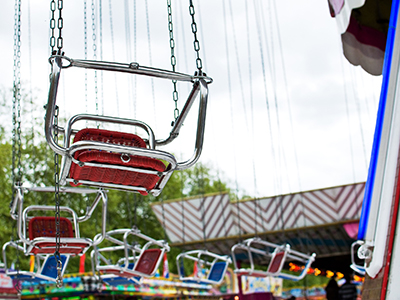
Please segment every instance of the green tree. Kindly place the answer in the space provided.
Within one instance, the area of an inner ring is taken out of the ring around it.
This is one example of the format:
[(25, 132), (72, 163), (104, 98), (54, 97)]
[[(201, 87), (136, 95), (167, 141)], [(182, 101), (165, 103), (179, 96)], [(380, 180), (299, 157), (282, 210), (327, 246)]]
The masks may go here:
[[(155, 239), (162, 239), (166, 238), (165, 234), (161, 225), (158, 221), (151, 208), (151, 203), (162, 200), (174, 199), (217, 192), (229, 191), (226, 184), (221, 181), (218, 171), (205, 164), (197, 163), (194, 167), (181, 171), (174, 172), (160, 196), (156, 197), (114, 190), (108, 191), (107, 230), (111, 230), (119, 228), (129, 228), (136, 226), (145, 234)], [(54, 186), (54, 154), (47, 144), (43, 132), (43, 118), (44, 110), (35, 106), (32, 96), (22, 91), (21, 106), (21, 181), (25, 185), (41, 186), (45, 187)], [(0, 187), (1, 185), (0, 195), (5, 203), (11, 203), (12, 171), (12, 126), (8, 123), (0, 123)], [(0, 241), (1, 245), (17, 236), (12, 233), (16, 223), (10, 218), (9, 205), (3, 205), (0, 209), (0, 223), (3, 227)], [(71, 207), (80, 215), (84, 213), (90, 201), (86, 196), (77, 194), (60, 194), (60, 204)], [(101, 231), (101, 207), (98, 207), (90, 220), (80, 224), (80, 232), (82, 237), (93, 238), (95, 234)], [(55, 205), (54, 193), (43, 193), (31, 192), (24, 195), (24, 207), (32, 204), (41, 205)], [(0, 109), (4, 115), (10, 115), (12, 101), (10, 93), (1, 88), (2, 101)], [(75, 258), (70, 261), (67, 272), (77, 272), (79, 267), (79, 258)], [(170, 262), (174, 261), (175, 256), (182, 249), (172, 249)], [(26, 259), (20, 263), (22, 269), (28, 268), (28, 263)], [(86, 258), (86, 270), (90, 270), (90, 260)], [(171, 271), (177, 270), (175, 266), (171, 263)], [(38, 112), (36, 116), (34, 112)]]

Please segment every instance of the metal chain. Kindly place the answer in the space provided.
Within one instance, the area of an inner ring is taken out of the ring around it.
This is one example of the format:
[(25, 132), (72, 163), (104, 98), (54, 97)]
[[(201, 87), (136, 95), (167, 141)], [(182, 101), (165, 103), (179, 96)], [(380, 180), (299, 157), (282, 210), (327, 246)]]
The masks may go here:
[[(173, 32), (172, 11), (171, 0), (167, 0), (168, 18), (168, 25), (170, 41), (171, 57), (171, 61), (172, 71), (175, 72), (176, 70), (176, 62), (177, 62), (175, 54), (175, 44)], [(172, 80), (173, 85), (174, 89), (173, 94), (173, 101), (175, 102), (174, 117), (174, 121), (178, 118), (180, 113), (178, 107), (178, 99), (177, 82), (176, 80)]]
[(62, 35), (63, 23), (62, 13), (63, 5), (63, 0), (58, 0), (58, 8), (59, 14), (58, 23), (57, 27), (59, 31), (59, 36), (58, 34), (57, 42), (58, 54), (61, 55), (62, 55), (63, 41)]
[[(50, 5), (51, 14), (50, 25), (51, 32), (50, 43), (51, 51), (52, 55), (56, 54), (57, 53), (60, 55), (62, 54), (63, 42), (62, 34), (63, 24), (62, 12), (63, 6), (63, 0), (58, 0), (58, 5), (56, 5), (56, 1), (55, 0), (51, 0)], [(59, 13), (57, 21), (58, 36), (56, 40), (55, 34), (56, 24), (55, 16), (55, 13), (57, 6), (58, 8), (58, 13)], [(55, 51), (56, 44), (57, 46), (58, 52)]]
[[(57, 274), (56, 283), (57, 287), (61, 287), (63, 283), (62, 272), (61, 274), (62, 267), (61, 256), (59, 251), (60, 247), (61, 240), (60, 227), (60, 210), (59, 177), (59, 155), (55, 152), (54, 159), (54, 170), (55, 192), (55, 223), (56, 227), (55, 242), (56, 243), (54, 255), (57, 263)], [(55, 109), (54, 122), (54, 140), (57, 145), (58, 143), (58, 123), (59, 109), (57, 105)]]
[(50, 23), (51, 34), (50, 41), (51, 52), (53, 55), (54, 51), (54, 48), (56, 43), (55, 34), (55, 26), (56, 28), (55, 16), (56, 4), (55, 0), (52, 0), (50, 3), (51, 16)]
[[(92, 12), (91, 16), (92, 22), (92, 37), (93, 47), (92, 45), (93, 53), (93, 59), (97, 61), (97, 51), (96, 38), (97, 40), (96, 33), (96, 18), (95, 13), (96, 9), (94, 0), (92, 0), (91, 7)], [(94, 77), (95, 92), (95, 96), (96, 114), (99, 114), (98, 95), (98, 83), (97, 70), (95, 70)]]
[[(15, 186), (21, 184), (22, 178), (21, 151), (21, 76), (20, 75), (21, 61), (21, 0), (15, 0), (14, 31), (14, 52), (13, 83), (13, 112), (12, 121), (13, 125), (12, 140), (12, 189), (10, 207), (12, 206), (15, 196), (16, 191)], [(21, 290), (19, 276), (20, 263), (19, 256), (19, 250), (16, 248), (16, 260), (15, 267), (17, 271), (17, 279), (15, 282), (14, 287), (20, 295)], [(16, 223), (14, 227), (13, 238), (17, 235)], [(18, 241), (15, 242), (18, 246)]]
[[(55, 238), (55, 249), (54, 256), (56, 260), (57, 266), (56, 264), (57, 271), (56, 286), (61, 287), (63, 283), (62, 272), (62, 264), (60, 252), (61, 235), (60, 234), (60, 200), (59, 189), (60, 191), (59, 182), (59, 155), (56, 153), (54, 153), (54, 171), (55, 193), (55, 231), (56, 229)], [(58, 54), (59, 55), (63, 55), (62, 51), (63, 43), (62, 33), (63, 25), (62, 11), (63, 7), (63, 0), (57, 0), (58, 14), (57, 26), (58, 32), (58, 36), (56, 41), (55, 33), (55, 29), (56, 25), (55, 17), (56, 5), (55, 0), (51, 0), (50, 4), (51, 14), (50, 26), (51, 32), (50, 44), (52, 55)], [(54, 140), (57, 145), (58, 143), (58, 123), (59, 109), (57, 105), (55, 108), (53, 130), (54, 128)], [(57, 40), (57, 51), (55, 50), (56, 42)]]
[(196, 66), (198, 70), (198, 75), (202, 75), (202, 61), (200, 57), (200, 45), (199, 41), (197, 37), (197, 24), (196, 24), (194, 16), (195, 16), (195, 11), (194, 7), (193, 2), (194, 1), (190, 0), (189, 11), (190, 14), (192, 18), (192, 25), (191, 25), (193, 36), (194, 34), (194, 41), (193, 43), (197, 58), (196, 59)]

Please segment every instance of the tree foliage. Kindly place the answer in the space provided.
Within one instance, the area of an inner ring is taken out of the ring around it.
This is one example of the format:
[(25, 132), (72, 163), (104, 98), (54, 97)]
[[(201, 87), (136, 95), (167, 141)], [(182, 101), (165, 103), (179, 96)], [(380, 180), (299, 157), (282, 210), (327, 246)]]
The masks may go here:
[[(156, 197), (150, 196), (143, 196), (139, 194), (113, 190), (108, 191), (107, 230), (137, 227), (145, 234), (155, 239), (167, 239), (162, 227), (151, 208), (151, 203), (163, 200), (183, 198), (190, 196), (229, 191), (227, 184), (220, 180), (218, 172), (209, 165), (198, 163), (193, 167), (183, 171), (174, 172), (160, 196)], [(21, 146), (20, 165), (22, 177), (21, 181), (22, 185), (47, 187), (54, 186), (54, 177), (55, 163), (54, 154), (45, 141), (43, 130), (42, 118), (32, 115), (32, 111), (45, 113), (31, 102), (30, 107), (21, 106), (21, 133), (20, 140)], [(4, 204), (0, 208), (0, 224), (3, 228), (0, 240), (1, 245), (12, 239), (17, 239), (15, 231), (15, 223), (10, 216), (9, 204), (12, 199), (12, 167), (13, 145), (12, 126), (0, 123), (0, 196)], [(91, 196), (75, 194), (60, 194), (60, 204), (72, 208), (81, 216), (91, 202)], [(90, 219), (80, 224), (80, 232), (82, 237), (93, 238), (95, 234), (101, 232), (101, 205), (100, 204)], [(32, 204), (41, 205), (55, 205), (54, 193), (29, 192), (24, 195), (24, 207)], [(10, 116), (12, 102), (8, 93), (2, 90), (3, 100), (1, 110)], [(79, 259), (75, 258), (70, 261), (67, 272), (73, 273), (78, 271)], [(172, 248), (170, 255), (170, 267), (172, 272), (177, 271), (173, 262), (175, 257), (181, 250)], [(23, 93), (21, 102), (28, 103), (32, 96)], [(28, 261), (21, 258), (21, 268), (28, 269)], [(86, 258), (86, 270), (90, 270), (90, 260)], [(15, 261), (15, 256), (9, 259)], [(13, 172), (18, 172), (17, 167)]]

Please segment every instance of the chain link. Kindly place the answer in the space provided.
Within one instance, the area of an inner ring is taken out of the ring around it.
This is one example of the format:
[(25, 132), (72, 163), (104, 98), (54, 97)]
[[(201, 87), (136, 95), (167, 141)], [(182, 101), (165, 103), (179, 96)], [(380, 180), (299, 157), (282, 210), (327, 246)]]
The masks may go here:
[[(50, 24), (51, 34), (50, 41), (51, 53), (53, 54), (57, 53), (60, 55), (62, 54), (63, 42), (62, 34), (63, 24), (62, 12), (63, 6), (63, 0), (57, 0), (57, 5), (55, 0), (51, 0), (50, 5), (51, 15)], [(58, 6), (58, 16), (57, 23), (55, 17), (55, 13)], [(58, 37), (56, 39), (55, 35), (56, 25), (57, 24), (58, 33)], [(58, 52), (56, 52), (55, 48), (57, 45)]]
[(60, 55), (62, 54), (63, 42), (62, 34), (63, 24), (62, 12), (63, 6), (63, 0), (58, 0), (58, 8), (59, 14), (58, 23), (57, 27), (59, 31), (59, 35), (57, 39), (57, 43), (58, 53)]
[[(172, 11), (171, 0), (167, 0), (168, 18), (168, 25), (170, 42), (171, 56), (170, 60), (171, 60), (172, 71), (175, 72), (176, 70), (176, 62), (177, 62), (175, 54), (175, 43), (174, 39), (173, 30)], [(174, 117), (174, 121), (178, 118), (180, 113), (178, 107), (178, 97), (179, 99), (177, 88), (177, 82), (176, 80), (172, 80), (173, 86), (174, 87), (173, 94), (173, 101), (175, 102)]]
[[(92, 22), (92, 37), (93, 47), (92, 45), (93, 53), (93, 59), (97, 61), (97, 51), (96, 38), (97, 40), (96, 33), (96, 18), (95, 13), (96, 9), (94, 0), (92, 0), (91, 7), (92, 12), (91, 16)], [(97, 70), (95, 70), (94, 75), (94, 80), (95, 96), (96, 114), (99, 114), (98, 95), (98, 83)]]
[(55, 0), (52, 0), (50, 3), (51, 16), (50, 23), (51, 34), (50, 41), (51, 52), (52, 54), (54, 53), (54, 49), (56, 42), (55, 35), (55, 31), (56, 23), (55, 18), (56, 4)]
[(196, 66), (198, 70), (198, 75), (202, 75), (202, 61), (200, 57), (200, 45), (199, 41), (197, 37), (197, 25), (195, 21), (195, 11), (193, 3), (193, 0), (190, 0), (189, 11), (190, 14), (192, 18), (192, 25), (191, 23), (192, 32), (194, 36), (194, 42), (193, 42), (195, 53), (196, 51)]
[[(60, 232), (60, 197), (59, 190), (60, 192), (59, 173), (59, 155), (56, 153), (54, 153), (54, 166), (55, 198), (55, 244), (55, 249), (54, 256), (56, 260), (57, 264), (57, 274), (56, 283), (57, 287), (61, 287), (63, 283), (62, 274), (62, 264), (60, 252), (61, 235)], [(56, 22), (55, 18), (56, 4), (55, 0), (51, 0), (50, 4), (51, 14), (50, 26), (51, 32), (50, 44), (52, 55), (56, 54), (63, 55), (62, 51), (63, 45), (62, 31), (63, 27), (62, 8), (63, 10), (63, 0), (57, 0), (58, 16), (57, 23), (58, 35), (57, 40), (55, 36)], [(55, 107), (53, 128), (54, 132), (54, 142), (58, 145), (58, 124), (59, 110), (58, 106)], [(56, 45), (58, 50), (55, 50)]]
[[(14, 29), (14, 50), (13, 83), (13, 104), (12, 121), (13, 125), (12, 140), (12, 189), (10, 206), (12, 206), (15, 198), (16, 186), (21, 184), (22, 178), (21, 151), (21, 75), (20, 71), (21, 67), (21, 0), (15, 0)], [(15, 282), (14, 287), (20, 295), (21, 289), (19, 277), (20, 262), (18, 249), (16, 249), (16, 258), (15, 267), (17, 271), (17, 279)], [(17, 228), (15, 223), (13, 234), (13, 241), (17, 234)], [(19, 241), (14, 241), (18, 245)]]

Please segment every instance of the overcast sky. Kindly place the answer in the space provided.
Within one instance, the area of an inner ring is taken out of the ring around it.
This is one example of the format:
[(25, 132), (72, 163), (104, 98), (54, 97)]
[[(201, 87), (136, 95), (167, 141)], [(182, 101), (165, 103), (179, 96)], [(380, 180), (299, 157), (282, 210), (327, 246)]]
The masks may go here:
[[(228, 180), (233, 188), (237, 187), (248, 195), (260, 197), (358, 182), (366, 180), (380, 89), (381, 77), (368, 75), (359, 67), (352, 67), (342, 55), (340, 39), (335, 20), (330, 17), (327, 1), (313, 0), (305, 2), (292, 0), (268, 1), (238, 1), (194, 0), (204, 72), (215, 80), (209, 87), (209, 100), (204, 148), (201, 161), (220, 171), (221, 180)], [(58, 102), (62, 116), (85, 112), (95, 113), (96, 97), (100, 113), (137, 119), (147, 122), (161, 139), (168, 134), (173, 116), (172, 83), (166, 80), (145, 78), (107, 72), (97, 75), (97, 95), (95, 91), (95, 74), (87, 71), (87, 82), (84, 69), (67, 69), (63, 73)], [(141, 65), (170, 69), (170, 56), (166, 1), (157, 0), (147, 1), (136, 0), (136, 19), (134, 12), (134, 0), (102, 1), (102, 14), (96, 0), (95, 27), (96, 59), (126, 63), (136, 61)], [(49, 0), (22, 1), (22, 80), (27, 90), (32, 89), (39, 109), (47, 102), (49, 63)], [(172, 0), (174, 31), (176, 45), (177, 71), (193, 74), (196, 67), (187, 1)], [(75, 59), (85, 57), (85, 17), (83, 0), (64, 1), (63, 22), (64, 54)], [(12, 87), (14, 6), (13, 1), (4, 1), (0, 14), (1, 69), (0, 86), (6, 89)], [(183, 159), (190, 158), (194, 147), (197, 104), (184, 127), (180, 137), (167, 149)], [(93, 59), (92, 1), (87, 1), (86, 26), (87, 37), (86, 46), (88, 59)], [(178, 84), (181, 105), (189, 92), (190, 85)], [(100, 33), (100, 15), (102, 20)]]

